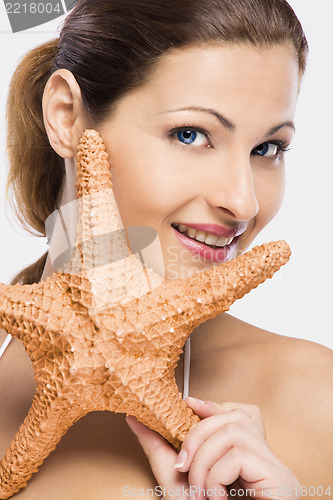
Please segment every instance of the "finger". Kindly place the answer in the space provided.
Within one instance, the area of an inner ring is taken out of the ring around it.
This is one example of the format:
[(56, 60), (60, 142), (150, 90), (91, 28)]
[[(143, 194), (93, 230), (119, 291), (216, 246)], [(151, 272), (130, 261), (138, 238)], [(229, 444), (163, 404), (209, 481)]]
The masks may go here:
[(165, 464), (172, 464), (173, 467), (177, 454), (177, 453), (174, 449), (164, 438), (154, 431), (151, 430), (146, 426), (140, 422), (133, 416), (127, 416), (126, 420), (129, 426), (134, 433), (137, 437), (142, 447), (150, 462), (155, 462), (158, 457), (163, 458)]
[(210, 400), (202, 400), (197, 398), (187, 397), (185, 401), (190, 408), (202, 419), (206, 418), (210, 416), (219, 414), (227, 412), (234, 410), (239, 409), (245, 412), (248, 416), (255, 424), (264, 437), (265, 433), (264, 422), (259, 407), (255, 405), (240, 403), (229, 402), (220, 404)]
[(265, 434), (265, 430), (264, 423), (260, 408), (256, 405), (240, 403), (230, 402), (225, 402), (220, 405), (223, 411), (228, 411), (232, 410), (237, 409), (243, 410), (248, 416), (255, 424), (264, 437), (266, 438)]
[(254, 454), (280, 466), (283, 464), (272, 454), (265, 441), (261, 440), (238, 425), (233, 423), (229, 423), (204, 442), (195, 455), (190, 466), (189, 475), (189, 484), (200, 488), (204, 488), (208, 476), (211, 469), (232, 449), (240, 449), (250, 454)]
[(265, 443), (264, 437), (255, 424), (243, 410), (239, 408), (232, 410), (208, 417), (200, 422), (190, 429), (184, 440), (179, 458), (184, 458), (183, 463), (176, 464), (176, 467), (183, 472), (188, 471), (192, 460), (197, 451), (203, 443), (209, 439), (213, 435), (221, 430), (225, 426), (229, 424), (236, 424), (240, 427), (246, 429), (249, 433), (254, 435), (259, 441)]
[(140, 422), (133, 416), (127, 416), (126, 421), (131, 429), (137, 437), (149, 461), (153, 473), (159, 485), (168, 488), (180, 488), (188, 486), (187, 475), (183, 474), (175, 469), (174, 465), (177, 457), (177, 453), (171, 445), (161, 436), (157, 433), (151, 430)]
[(295, 476), (283, 465), (279, 466), (263, 457), (259, 456), (254, 452), (250, 452), (239, 448), (232, 448), (227, 454), (214, 465), (210, 471), (206, 481), (206, 488), (212, 488), (218, 485), (228, 486), (232, 484), (236, 481), (243, 489), (256, 490), (250, 495), (256, 498), (277, 498), (279, 495), (279, 491), (291, 491), (291, 494), (295, 493), (295, 497), (290, 498), (297, 498), (296, 493), (296, 488), (299, 484)]
[(221, 405), (213, 401), (209, 400), (203, 400), (196, 398), (191, 397), (187, 397), (185, 400), (186, 404), (202, 419), (215, 415), (220, 414), (225, 412), (227, 410), (222, 410)]

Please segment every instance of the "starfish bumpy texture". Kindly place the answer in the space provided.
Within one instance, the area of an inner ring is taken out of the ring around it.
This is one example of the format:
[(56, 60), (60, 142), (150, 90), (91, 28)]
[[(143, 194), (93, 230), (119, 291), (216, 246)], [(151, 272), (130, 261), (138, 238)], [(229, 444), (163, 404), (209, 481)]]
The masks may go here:
[(195, 327), (229, 309), (233, 302), (270, 277), (289, 259), (290, 249), (284, 241), (262, 245), (233, 260), (182, 280), (164, 279), (147, 267), (131, 251), (118, 211), (112, 188), (110, 165), (102, 140), (95, 130), (85, 130), (77, 151), (77, 178), (78, 218), (75, 246), (69, 263), (42, 282), (31, 285), (0, 285), (0, 326), (23, 343), (32, 363), (38, 386), (29, 412), (0, 464), (0, 499), (7, 499), (24, 486), (71, 426), (88, 412), (106, 410), (134, 415), (143, 423), (158, 432), (178, 449), (188, 430), (199, 421), (183, 400), (176, 384), (174, 371), (186, 340)]

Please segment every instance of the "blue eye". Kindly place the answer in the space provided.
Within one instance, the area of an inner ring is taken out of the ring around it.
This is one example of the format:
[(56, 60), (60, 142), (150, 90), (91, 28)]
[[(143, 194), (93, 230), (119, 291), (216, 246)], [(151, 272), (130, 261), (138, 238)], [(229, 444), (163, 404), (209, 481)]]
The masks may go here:
[(258, 154), (260, 156), (265, 156), (267, 153), (269, 149), (269, 145), (268, 143), (264, 143), (262, 144), (256, 148), (255, 147), (256, 154)]
[(191, 144), (196, 140), (197, 136), (197, 132), (196, 132), (192, 130), (182, 130), (178, 132), (178, 139), (185, 144)]
[(283, 154), (283, 152), (287, 150), (288, 149), (284, 147), (282, 143), (266, 142), (265, 142), (253, 149), (252, 153), (256, 155), (271, 159), (277, 158)]
[(205, 146), (209, 147), (210, 145), (206, 143), (209, 142), (207, 133), (197, 128), (186, 128), (182, 128), (174, 129), (168, 134), (171, 136), (173, 135), (177, 137), (178, 141), (185, 145), (201, 146)]

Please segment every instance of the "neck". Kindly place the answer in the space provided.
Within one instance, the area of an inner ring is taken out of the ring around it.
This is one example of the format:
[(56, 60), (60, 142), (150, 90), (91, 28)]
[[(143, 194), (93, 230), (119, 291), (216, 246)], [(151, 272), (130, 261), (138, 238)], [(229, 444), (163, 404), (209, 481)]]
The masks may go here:
[(69, 159), (65, 159), (65, 181), (63, 186), (61, 199), (60, 203), (60, 207), (66, 204), (76, 200), (76, 171), (74, 157)]
[[(67, 204), (66, 211), (68, 213), (67, 206), (70, 210), (70, 203), (76, 201), (76, 190), (75, 186), (76, 182), (76, 176), (75, 161), (73, 157), (69, 159), (65, 159), (65, 175), (59, 207), (63, 207)], [(60, 230), (63, 233), (63, 228), (59, 228), (59, 223), (52, 229), (52, 234), (48, 235), (50, 242), (48, 255), (41, 279), (42, 281), (53, 274), (55, 271), (52, 264), (56, 256), (60, 255), (63, 250), (60, 243), (64, 243), (63, 234), (59, 236), (55, 233)], [(69, 218), (75, 220), (75, 202), (73, 205), (73, 216)], [(73, 226), (75, 229), (75, 225), (70, 224), (66, 226)], [(66, 216), (66, 223), (68, 219)], [(58, 211), (56, 210), (54, 214)]]

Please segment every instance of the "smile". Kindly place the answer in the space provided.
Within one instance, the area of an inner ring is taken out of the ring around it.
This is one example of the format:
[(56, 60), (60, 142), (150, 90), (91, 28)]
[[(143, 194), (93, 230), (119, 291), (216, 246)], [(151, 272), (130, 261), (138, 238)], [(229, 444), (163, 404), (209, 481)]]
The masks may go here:
[(236, 245), (238, 240), (238, 236), (220, 236), (209, 232), (205, 232), (201, 230), (192, 228), (183, 224), (173, 223), (172, 226), (175, 235), (179, 242), (194, 254), (198, 255), (203, 259), (210, 262), (227, 262), (233, 258)]
[(230, 244), (233, 241), (234, 237), (228, 237), (214, 235), (214, 234), (194, 229), (182, 224), (173, 224), (171, 225), (181, 233), (184, 234), (189, 238), (195, 240), (213, 248), (220, 248)]

